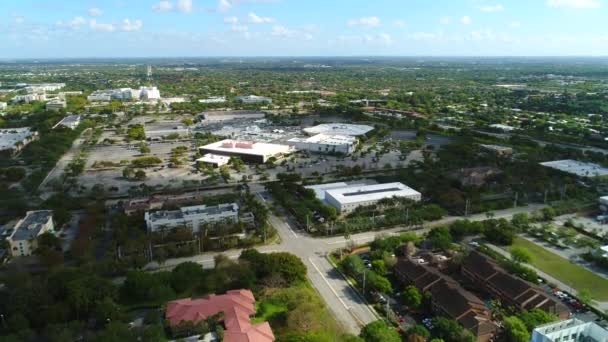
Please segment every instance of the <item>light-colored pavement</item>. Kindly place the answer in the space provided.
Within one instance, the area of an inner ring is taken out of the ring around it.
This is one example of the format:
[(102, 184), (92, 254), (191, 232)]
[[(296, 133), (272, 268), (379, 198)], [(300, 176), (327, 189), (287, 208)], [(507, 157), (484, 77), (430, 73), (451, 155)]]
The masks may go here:
[[(343, 236), (324, 238), (315, 238), (293, 228), (284, 220), (270, 213), (269, 222), (277, 231), (281, 239), (280, 244), (264, 246), (257, 248), (260, 252), (266, 253), (282, 251), (292, 253), (302, 259), (308, 269), (308, 278), (327, 304), (332, 313), (348, 332), (358, 334), (361, 327), (378, 319), (376, 314), (370, 307), (329, 262), (326, 256), (333, 250), (346, 246), (348, 241)], [(162, 265), (152, 262), (145, 268), (151, 271), (163, 269), (170, 269), (183, 262), (190, 261), (200, 263), (206, 268), (212, 268), (214, 264), (214, 257), (219, 254), (223, 254), (234, 260), (240, 255), (241, 250), (236, 249), (218, 253), (207, 253), (191, 257), (167, 260)], [(405, 231), (406, 227), (397, 227), (385, 230), (354, 234), (349, 238), (357, 244), (364, 244), (370, 242), (378, 235), (395, 234)], [(518, 213), (525, 212), (529, 213), (541, 209), (544, 205), (532, 205), (530, 206), (504, 210), (495, 212), (494, 218), (509, 218)], [(453, 222), (463, 217), (448, 217), (441, 220), (430, 222), (411, 232), (423, 234), (433, 227), (445, 225)], [(468, 220), (477, 221), (488, 219), (485, 214), (468, 216)], [(263, 202), (268, 201), (258, 192), (258, 196)]]
[[(57, 179), (64, 173), (66, 168), (70, 163), (80, 152), (82, 148), (84, 142), (89, 138), (92, 133), (91, 128), (86, 128), (81, 134), (73, 143), (71, 147), (59, 160), (56, 164), (54, 168), (49, 172), (45, 178), (38, 187), (38, 191), (41, 192), (47, 187), (48, 183), (55, 179)], [(52, 192), (50, 191), (45, 192), (45, 194), (52, 194)]]

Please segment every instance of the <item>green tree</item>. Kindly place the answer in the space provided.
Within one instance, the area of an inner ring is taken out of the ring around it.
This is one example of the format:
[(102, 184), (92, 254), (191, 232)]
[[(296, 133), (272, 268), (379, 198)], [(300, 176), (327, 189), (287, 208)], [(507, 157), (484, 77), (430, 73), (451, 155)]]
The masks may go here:
[(401, 342), (401, 338), (398, 332), (394, 328), (390, 327), (383, 321), (375, 321), (370, 323), (363, 328), (360, 333), (360, 337), (364, 339), (367, 342)]
[(526, 326), (520, 319), (515, 316), (509, 316), (504, 319), (503, 322), (505, 329), (508, 342), (530, 342), (530, 334)]
[(435, 248), (446, 250), (450, 248), (452, 244), (452, 237), (448, 228), (443, 226), (434, 228), (428, 233), (427, 238), (431, 245)]
[(406, 333), (407, 337), (414, 335), (414, 336), (418, 336), (424, 338), (425, 340), (429, 338), (430, 337), (430, 333), (425, 326), (418, 324), (417, 324), (407, 330)]
[(532, 254), (526, 249), (522, 247), (517, 246), (510, 248), (510, 252), (511, 258), (514, 262), (519, 264), (524, 263), (530, 263), (532, 260)]
[(536, 308), (529, 311), (524, 311), (517, 316), (525, 325), (528, 331), (532, 331), (536, 327), (545, 324), (553, 322), (558, 320), (558, 317), (545, 311), (541, 309)]
[(134, 174), (134, 170), (132, 168), (126, 167), (128, 168), (124, 168), (122, 172), (123, 178), (128, 179), (129, 179), (133, 178)]
[(418, 289), (414, 286), (410, 286), (406, 287), (403, 293), (402, 297), (404, 304), (410, 308), (415, 309), (419, 308), (422, 302), (422, 295)]
[(143, 170), (137, 170), (134, 175), (134, 178), (139, 181), (141, 181), (145, 180), (147, 176), (145, 171)]

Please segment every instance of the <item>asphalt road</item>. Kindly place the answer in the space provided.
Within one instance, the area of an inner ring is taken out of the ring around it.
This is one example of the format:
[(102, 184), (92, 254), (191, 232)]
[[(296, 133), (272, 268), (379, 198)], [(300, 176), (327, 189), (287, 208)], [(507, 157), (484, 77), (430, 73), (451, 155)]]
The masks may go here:
[[(308, 277), (335, 317), (349, 333), (358, 334), (363, 326), (378, 319), (375, 312), (365, 301), (333, 267), (326, 258), (327, 254), (336, 249), (346, 246), (348, 240), (341, 236), (325, 238), (315, 238), (293, 228), (283, 219), (270, 213), (269, 222), (277, 231), (281, 239), (279, 244), (263, 246), (257, 249), (261, 252), (266, 253), (282, 251), (294, 254), (301, 258), (308, 270)], [(240, 255), (241, 250), (231, 250), (220, 253), (207, 253), (191, 257), (167, 260), (162, 265), (151, 263), (145, 267), (151, 271), (163, 269), (170, 269), (185, 261), (193, 261), (201, 264), (206, 268), (212, 268), (214, 264), (214, 257), (218, 254), (223, 254), (234, 260)], [(350, 239), (357, 244), (362, 244), (372, 241), (377, 235), (395, 234), (404, 231), (407, 227), (398, 227), (386, 230), (353, 234)], [(509, 218), (517, 213), (538, 211), (544, 205), (532, 205), (530, 206), (511, 209), (494, 212), (494, 218)], [(448, 217), (441, 220), (427, 223), (423, 227), (412, 231), (418, 234), (423, 234), (433, 227), (448, 224), (463, 217)], [(478, 221), (488, 219), (484, 213), (468, 217), (469, 220)], [(272, 201), (264, 198), (258, 191), (257, 194), (263, 202)]]

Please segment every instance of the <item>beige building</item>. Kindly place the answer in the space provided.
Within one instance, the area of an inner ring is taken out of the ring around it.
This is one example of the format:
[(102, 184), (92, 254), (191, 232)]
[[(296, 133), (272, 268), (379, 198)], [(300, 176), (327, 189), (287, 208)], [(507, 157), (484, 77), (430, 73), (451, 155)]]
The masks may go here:
[(24, 218), (18, 221), (14, 228), (14, 230), (8, 239), (10, 245), (11, 253), (13, 257), (32, 255), (37, 247), (37, 238), (44, 233), (54, 230), (53, 213), (51, 210), (40, 210), (38, 211), (29, 211)]

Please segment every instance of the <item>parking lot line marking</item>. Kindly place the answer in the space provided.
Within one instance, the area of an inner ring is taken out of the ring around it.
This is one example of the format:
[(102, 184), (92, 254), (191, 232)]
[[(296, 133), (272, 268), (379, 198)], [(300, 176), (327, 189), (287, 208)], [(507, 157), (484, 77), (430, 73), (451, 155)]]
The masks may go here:
[(345, 308), (346, 310), (350, 310), (350, 309), (338, 294), (335, 290), (330, 284), (329, 282), (312, 260), (313, 259), (309, 257), (308, 259), (309, 261), (322, 278), (330, 289), (342, 304)]

